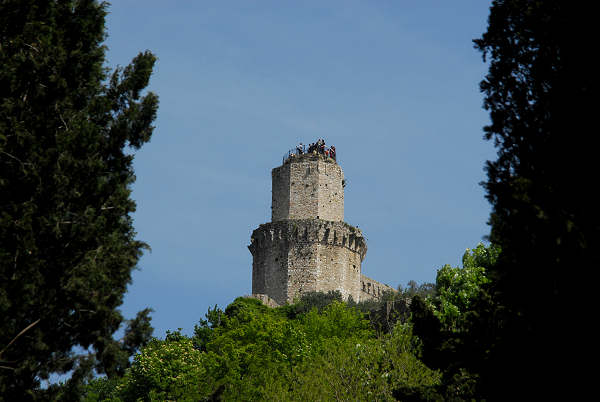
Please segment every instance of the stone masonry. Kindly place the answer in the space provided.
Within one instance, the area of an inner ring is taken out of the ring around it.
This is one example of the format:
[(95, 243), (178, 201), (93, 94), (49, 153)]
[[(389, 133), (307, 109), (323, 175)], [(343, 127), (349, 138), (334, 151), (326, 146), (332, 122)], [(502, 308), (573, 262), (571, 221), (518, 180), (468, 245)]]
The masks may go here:
[(344, 191), (343, 187), (344, 177), (342, 169), (333, 159), (317, 154), (306, 154), (292, 157), (281, 166), (272, 170), (272, 222), (294, 219), (320, 219), (330, 221), (344, 221)]
[(345, 300), (351, 296), (355, 301), (380, 298), (383, 292), (394, 290), (361, 274), (361, 264), (367, 252), (366, 241), (360, 230), (344, 222), (344, 176), (341, 167), (332, 159), (324, 155), (313, 153), (293, 156), (272, 171), (272, 222), (262, 224), (252, 234), (249, 249), (253, 256), (252, 293), (256, 298), (274, 301), (278, 304), (290, 303), (305, 292), (339, 290)]

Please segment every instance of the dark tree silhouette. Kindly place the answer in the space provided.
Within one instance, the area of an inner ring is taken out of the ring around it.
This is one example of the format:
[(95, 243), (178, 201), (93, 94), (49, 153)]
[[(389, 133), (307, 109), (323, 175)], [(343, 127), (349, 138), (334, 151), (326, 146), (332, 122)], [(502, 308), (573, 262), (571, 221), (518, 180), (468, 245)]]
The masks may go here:
[(585, 287), (575, 289), (573, 281), (585, 281), (590, 269), (599, 266), (598, 252), (600, 227), (600, 212), (593, 192), (598, 171), (595, 123), (597, 68), (590, 60), (591, 51), (595, 48), (591, 8), (584, 3), (555, 0), (496, 0), (492, 4), (487, 31), (474, 44), (490, 62), (489, 71), (480, 86), (485, 98), (484, 105), (490, 112), (491, 124), (485, 128), (485, 139), (493, 140), (498, 152), (497, 160), (486, 163), (488, 179), (484, 184), (492, 208), (490, 240), (502, 248), (499, 260), (489, 271), (492, 284), (489, 290), (494, 308), (487, 303), (479, 323), (488, 329), (475, 331), (489, 335), (488, 347), (480, 358), (482, 396), (494, 399), (526, 392), (539, 396), (541, 391), (551, 394), (568, 389), (569, 368), (580, 355), (582, 321), (574, 313), (584, 305)]
[(424, 342), (424, 362), (444, 371), (443, 384), (438, 391), (446, 399), (508, 400), (577, 399), (576, 394), (585, 390), (586, 370), (578, 360), (587, 355), (587, 326), (592, 316), (587, 314), (594, 282), (586, 278), (600, 262), (596, 251), (599, 247), (600, 213), (594, 193), (597, 173), (595, 119), (596, 67), (590, 60), (593, 44), (593, 14), (588, 6), (581, 3), (556, 0), (494, 0), (491, 5), (487, 31), (474, 44), (489, 63), (489, 70), (480, 87), (485, 96), (484, 107), (490, 111), (491, 124), (485, 127), (485, 138), (493, 141), (497, 149), (497, 159), (486, 163), (487, 179), (483, 184), (492, 207), (490, 240), (502, 250), (496, 261), (486, 266), (489, 283), (474, 302), (457, 333), (446, 333), (435, 327), (431, 314), (424, 304), (415, 303), (413, 317), (416, 332)]
[[(140, 53), (128, 67), (116, 69), (110, 76), (104, 66), (105, 3), (88, 0), (4, 0), (0, 4), (0, 319), (0, 398), (17, 401), (38, 397), (49, 398), (55, 387), (43, 391), (39, 389), (40, 381), (52, 374), (75, 370), (70, 383), (61, 391), (63, 396), (76, 395), (78, 383), (94, 369), (110, 376), (122, 372), (129, 363), (128, 358), (151, 334), (149, 310), (142, 311), (128, 326), (123, 339), (116, 341), (111, 337), (125, 321), (118, 309), (145, 244), (136, 240), (130, 215), (136, 208), (130, 196), (130, 186), (135, 178), (132, 166), (133, 157), (126, 147), (139, 148), (151, 138), (158, 100), (153, 93), (141, 94), (148, 83), (155, 60), (151, 52)], [(76, 355), (74, 347), (90, 348), (91, 355)]]

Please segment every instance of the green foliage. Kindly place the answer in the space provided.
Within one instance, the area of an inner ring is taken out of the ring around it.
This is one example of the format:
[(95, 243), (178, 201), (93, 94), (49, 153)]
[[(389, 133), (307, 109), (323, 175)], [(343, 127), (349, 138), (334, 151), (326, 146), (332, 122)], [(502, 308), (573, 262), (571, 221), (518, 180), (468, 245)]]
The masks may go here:
[(437, 295), (432, 301), (436, 316), (440, 319), (442, 325), (446, 330), (459, 331), (463, 329), (463, 321), (465, 313), (472, 310), (472, 304), (480, 295), (485, 284), (490, 283), (486, 275), (486, 267), (493, 266), (499, 254), (499, 248), (493, 245), (486, 247), (480, 242), (474, 250), (467, 249), (463, 257), (463, 268), (453, 267), (447, 264), (437, 271), (436, 282)]
[(320, 353), (304, 361), (293, 369), (288, 386), (273, 387), (278, 393), (266, 393), (266, 400), (290, 400), (295, 401), (318, 400), (355, 400), (360, 401), (395, 400), (409, 394), (413, 396), (418, 395), (424, 399), (430, 389), (439, 383), (439, 374), (427, 368), (417, 358), (419, 346), (408, 325), (397, 325), (391, 333), (382, 338), (347, 339), (349, 340), (331, 339)]
[(304, 330), (309, 338), (316, 344), (321, 340), (334, 338), (341, 339), (354, 337), (361, 339), (373, 335), (369, 323), (359, 311), (348, 307), (344, 302), (335, 302), (328, 306), (320, 313), (315, 308), (300, 318)]
[(203, 399), (209, 395), (211, 379), (207, 377), (207, 370), (210, 366), (204, 357), (203, 353), (195, 348), (191, 339), (179, 335), (168, 337), (165, 341), (153, 340), (135, 357), (134, 361), (123, 382), (115, 388), (115, 395), (126, 401), (134, 401), (141, 397), (153, 401), (176, 400), (194, 401)]
[(482, 351), (480, 341), (486, 337), (473, 330), (473, 321), (480, 318), (483, 302), (487, 296), (486, 289), (490, 282), (486, 274), (487, 270), (493, 268), (500, 254), (500, 248), (492, 244), (486, 247), (480, 242), (475, 249), (467, 249), (462, 258), (463, 268), (446, 265), (438, 270), (436, 281), (436, 295), (430, 298), (414, 297), (411, 303), (412, 320), (416, 334), (423, 343), (423, 362), (430, 367), (438, 369), (442, 372), (442, 382), (435, 390), (442, 398), (450, 400), (462, 400), (476, 397), (479, 378), (478, 370), (473, 367), (473, 358)]
[(195, 347), (201, 350), (206, 351), (206, 345), (213, 337), (214, 333), (213, 329), (221, 325), (223, 315), (223, 311), (221, 310), (215, 305), (211, 310), (210, 306), (206, 315), (205, 314), (206, 319), (199, 319), (199, 324), (194, 327), (194, 337)]
[[(0, 3), (0, 187), (2, 197), (0, 216), (0, 364), (0, 394), (10, 400), (41, 398), (75, 399), (92, 370), (112, 376), (121, 375), (129, 364), (129, 356), (147, 341), (151, 332), (149, 310), (145, 310), (129, 323), (122, 341), (114, 341), (112, 336), (125, 322), (118, 308), (145, 244), (135, 238), (131, 215), (136, 210), (129, 189), (135, 178), (129, 146), (138, 149), (151, 138), (158, 101), (153, 93), (142, 94), (149, 81), (155, 58), (150, 52), (140, 53), (128, 67), (118, 69), (109, 76), (104, 66), (104, 49), (106, 4), (88, 0), (7, 0)], [(38, 383), (54, 373), (64, 373), (74, 370), (71, 380), (62, 387), (53, 386), (41, 391)], [(75, 346), (92, 351), (87, 357), (73, 352)]]
[(436, 281), (438, 285), (438, 297), (439, 305), (436, 314), (444, 326), (453, 330), (458, 330), (460, 326), (460, 319), (464, 312), (469, 309), (472, 300), (477, 297), (481, 286), (489, 281), (485, 276), (485, 271), (482, 267), (464, 268), (453, 268), (447, 264), (438, 271)]
[[(264, 367), (280, 368), (289, 366), (304, 358), (310, 351), (306, 332), (299, 326), (297, 322), (288, 320), (284, 315), (270, 309), (257, 300), (239, 298), (226, 309), (226, 316), (223, 321), (223, 325), (215, 329), (215, 333), (211, 342), (207, 344), (207, 351), (216, 353), (221, 356), (229, 356), (226, 360), (228, 374), (224, 381), (230, 387), (240, 383), (248, 373), (257, 374)], [(257, 382), (262, 379), (258, 375)]]
[(424, 299), (430, 298), (435, 295), (436, 289), (435, 284), (429, 283), (423, 283), (419, 285), (413, 279), (407, 283), (406, 287), (398, 286), (398, 291), (402, 298), (409, 299), (415, 296), (418, 296)]
[(339, 302), (335, 302), (324, 308), (320, 314), (316, 308), (294, 319), (289, 319), (285, 308), (271, 310), (255, 299), (238, 299), (227, 308), (221, 326), (214, 329), (214, 337), (206, 346), (207, 351), (222, 357), (218, 371), (224, 399), (237, 399), (240, 394), (249, 399), (260, 399), (272, 380), (273, 376), (289, 373), (292, 367), (304, 360), (321, 352), (328, 340), (372, 336), (368, 323), (360, 313)]
[(343, 301), (341, 291), (329, 291), (326, 293), (313, 291), (315, 292), (310, 292), (304, 293), (296, 303), (287, 306), (288, 316), (293, 317), (299, 314), (302, 314), (310, 311), (315, 308), (321, 311), (327, 306), (331, 304), (335, 301), (339, 302)]
[(349, 300), (348, 304), (354, 307), (367, 315), (373, 329), (379, 334), (389, 333), (398, 322), (405, 323), (410, 319), (410, 300), (401, 292), (385, 292), (379, 300), (366, 300), (355, 303)]
[(330, 304), (301, 313), (302, 306), (271, 309), (254, 299), (238, 298), (223, 311), (215, 307), (209, 310), (206, 317), (196, 329), (194, 337), (188, 338), (178, 332), (168, 333), (164, 341), (154, 340), (135, 357), (133, 365), (117, 385), (105, 379), (94, 380), (88, 387), (86, 396), (90, 402), (103, 399), (115, 401), (158, 400), (327, 400), (338, 398), (361, 400), (392, 400), (400, 395), (424, 397), (439, 383), (440, 375), (426, 367), (419, 359), (420, 343), (413, 335), (409, 324), (395, 326), (394, 330), (382, 337), (376, 336), (364, 314), (329, 295), (320, 296), (312, 295), (311, 300), (331, 299)]
[(81, 400), (87, 402), (96, 402), (108, 400), (116, 400), (115, 390), (117, 386), (122, 380), (122, 378), (112, 377), (114, 378), (99, 377), (91, 380), (84, 386), (81, 395)]

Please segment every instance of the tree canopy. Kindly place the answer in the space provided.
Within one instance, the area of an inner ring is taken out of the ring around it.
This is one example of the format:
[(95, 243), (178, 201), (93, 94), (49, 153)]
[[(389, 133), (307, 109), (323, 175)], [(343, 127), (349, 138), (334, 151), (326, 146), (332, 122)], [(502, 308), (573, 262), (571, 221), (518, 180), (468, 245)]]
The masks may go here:
[(486, 269), (494, 264), (500, 251), (494, 244), (487, 247), (480, 243), (474, 250), (467, 249), (462, 259), (463, 267), (451, 267), (448, 263), (438, 270), (436, 278), (436, 295), (432, 301), (435, 314), (440, 320), (443, 327), (450, 331), (464, 331), (464, 314), (473, 309), (473, 303), (480, 295), (484, 287), (489, 281), (486, 274)]
[[(582, 3), (553, 0), (495, 0), (491, 7), (487, 31), (474, 44), (489, 63), (489, 72), (481, 83), (481, 89), (485, 96), (484, 107), (490, 111), (491, 122), (485, 129), (485, 137), (494, 142), (499, 156), (485, 165), (488, 178), (484, 185), (492, 206), (490, 240), (502, 248), (498, 262), (489, 269), (491, 303), (480, 314), (488, 321), (478, 323), (490, 337), (482, 372), (482, 382), (486, 395), (505, 395), (507, 383), (537, 392), (549, 383), (566, 389), (562, 369), (578, 355), (570, 346), (582, 343), (577, 340), (582, 321), (575, 314), (587, 292), (573, 287), (573, 281), (584, 281), (588, 268), (598, 266), (599, 260), (597, 252), (600, 229), (600, 213), (592, 193), (594, 185), (590, 179), (597, 173), (597, 137), (594, 133), (596, 70), (589, 57), (595, 35), (590, 6)], [(537, 373), (541, 380), (533, 382), (532, 373)]]
[[(92, 368), (109, 376), (123, 372), (132, 353), (150, 338), (149, 310), (142, 311), (129, 325), (122, 340), (114, 341), (112, 336), (125, 321), (118, 309), (145, 244), (135, 238), (131, 215), (135, 210), (130, 187), (134, 180), (132, 149), (138, 149), (151, 138), (158, 102), (157, 95), (145, 93), (156, 57), (148, 51), (138, 54), (128, 66), (109, 72), (105, 65), (105, 26), (106, 4), (88, 0), (5, 0), (0, 3), (0, 318), (0, 394), (11, 401), (30, 398), (43, 380), (53, 373), (64, 373), (74, 369), (73, 384)], [(77, 356), (73, 351), (74, 346), (93, 351), (88, 357)]]
[(319, 306), (306, 311), (304, 307), (317, 299), (314, 294), (297, 304), (271, 309), (254, 299), (238, 298), (223, 311), (217, 308), (209, 310), (206, 321), (202, 319), (193, 337), (187, 337), (177, 332), (167, 334), (164, 340), (154, 339), (135, 356), (134, 363), (124, 376), (116, 381), (102, 378), (90, 382), (83, 399), (88, 401), (107, 400), (116, 401), (159, 400), (357, 400), (362, 401), (403, 399), (407, 397), (418, 398), (435, 393), (434, 388), (439, 382), (440, 374), (428, 368), (419, 360), (420, 342), (412, 333), (412, 325), (399, 323), (387, 334), (378, 337), (367, 317), (355, 307), (329, 297), (328, 304), (321, 303), (328, 296), (319, 297)]

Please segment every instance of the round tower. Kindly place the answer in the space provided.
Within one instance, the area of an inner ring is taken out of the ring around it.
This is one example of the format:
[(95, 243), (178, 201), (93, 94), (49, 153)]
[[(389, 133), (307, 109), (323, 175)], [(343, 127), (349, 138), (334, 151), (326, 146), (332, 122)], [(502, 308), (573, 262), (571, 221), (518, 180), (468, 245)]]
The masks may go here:
[(290, 157), (272, 171), (272, 222), (260, 225), (252, 234), (249, 249), (253, 257), (252, 293), (269, 297), (279, 304), (291, 302), (305, 292), (339, 290), (346, 300), (350, 295), (356, 301), (360, 300), (362, 292), (361, 264), (367, 252), (366, 242), (360, 230), (344, 222), (344, 176), (341, 168), (334, 159), (322, 154), (310, 153)]

